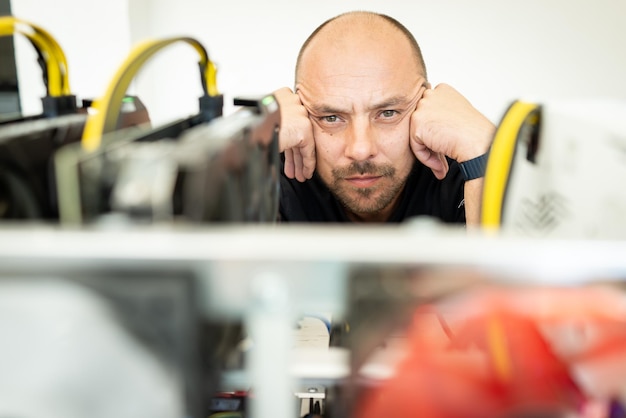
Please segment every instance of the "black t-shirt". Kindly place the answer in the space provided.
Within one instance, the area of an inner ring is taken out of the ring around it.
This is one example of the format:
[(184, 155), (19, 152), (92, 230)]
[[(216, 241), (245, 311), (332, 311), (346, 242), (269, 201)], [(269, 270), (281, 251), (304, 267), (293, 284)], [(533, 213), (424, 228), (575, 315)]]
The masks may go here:
[[(450, 170), (444, 180), (438, 180), (430, 169), (416, 160), (407, 180), (398, 204), (387, 222), (398, 223), (417, 216), (424, 216), (433, 217), (445, 223), (465, 223), (465, 212), (463, 196), (464, 186), (464, 180), (457, 163), (449, 159)], [(332, 194), (316, 173), (311, 179), (302, 183), (294, 179), (290, 179), (285, 176), (281, 165), (280, 194), (279, 214), (281, 222), (350, 222), (341, 203)]]

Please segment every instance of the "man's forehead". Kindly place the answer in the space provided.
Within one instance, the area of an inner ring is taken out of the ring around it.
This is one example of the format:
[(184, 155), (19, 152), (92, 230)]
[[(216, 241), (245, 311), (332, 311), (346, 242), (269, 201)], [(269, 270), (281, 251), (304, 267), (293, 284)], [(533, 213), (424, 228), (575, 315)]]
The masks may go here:
[(374, 91), (370, 93), (359, 94), (356, 92), (345, 91), (333, 92), (309, 91), (305, 88), (300, 91), (305, 106), (312, 112), (318, 114), (346, 114), (364, 111), (367, 112), (378, 110), (400, 108), (414, 105), (418, 98), (416, 97), (419, 92), (419, 86), (416, 82), (415, 88), (398, 92), (380, 91)]
[(337, 58), (329, 57), (327, 61), (317, 60), (312, 60), (302, 67), (295, 87), (299, 89), (304, 88), (308, 93), (323, 97), (335, 95), (341, 97), (365, 96), (377, 100), (383, 97), (406, 95), (419, 88), (427, 81), (415, 61), (405, 57), (395, 60), (381, 60), (376, 56), (365, 57), (359, 56), (352, 60), (344, 56)]
[(411, 54), (406, 50), (393, 46), (376, 45), (371, 47), (358, 47), (341, 49), (332, 47), (327, 50), (316, 49), (311, 51), (302, 58), (297, 75), (296, 82), (313, 82), (339, 86), (348, 84), (372, 81), (377, 84), (406, 81), (412, 82), (417, 76), (423, 76), (423, 71)]

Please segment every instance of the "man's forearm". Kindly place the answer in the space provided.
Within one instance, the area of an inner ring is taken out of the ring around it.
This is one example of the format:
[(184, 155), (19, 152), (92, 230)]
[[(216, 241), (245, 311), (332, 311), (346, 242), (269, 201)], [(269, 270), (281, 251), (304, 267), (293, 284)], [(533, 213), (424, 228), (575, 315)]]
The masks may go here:
[(481, 205), (483, 185), (484, 181), (483, 176), (472, 180), (466, 181), (464, 187), (464, 195), (466, 219), (466, 225), (469, 227), (477, 227), (480, 225), (481, 211)]

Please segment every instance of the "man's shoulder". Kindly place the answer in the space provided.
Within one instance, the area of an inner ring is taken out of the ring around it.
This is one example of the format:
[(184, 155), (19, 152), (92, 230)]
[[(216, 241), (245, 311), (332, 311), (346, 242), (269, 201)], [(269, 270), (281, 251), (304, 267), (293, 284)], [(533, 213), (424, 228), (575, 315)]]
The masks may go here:
[(449, 170), (445, 178), (441, 180), (437, 179), (430, 169), (417, 161), (414, 166), (407, 180), (404, 194), (393, 217), (396, 221), (401, 221), (418, 216), (426, 216), (433, 217), (445, 222), (461, 223), (465, 221), (463, 202), (464, 182), (458, 165), (454, 160), (448, 159)]
[(280, 182), (280, 200), (279, 204), (280, 218), (282, 222), (346, 222), (345, 216), (341, 210), (338, 203), (330, 191), (319, 178), (315, 175), (310, 179), (304, 182), (300, 182), (295, 179), (289, 179), (281, 171)]

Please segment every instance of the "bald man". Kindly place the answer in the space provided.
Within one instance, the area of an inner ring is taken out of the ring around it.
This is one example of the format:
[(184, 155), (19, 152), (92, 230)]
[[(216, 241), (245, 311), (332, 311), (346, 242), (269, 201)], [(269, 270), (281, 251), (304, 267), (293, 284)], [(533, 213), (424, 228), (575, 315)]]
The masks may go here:
[(420, 48), (411, 33), (399, 22), (388, 16), (367, 12), (350, 12), (331, 19), (319, 26), (303, 44), (296, 64), (295, 89), (283, 88), (274, 93), (282, 111), (279, 144), (284, 166), (281, 180), (280, 219), (285, 222), (399, 222), (418, 216), (433, 217), (447, 223), (478, 224), (485, 160), (495, 129), (494, 125), (453, 88), (447, 85), (430, 86)]

